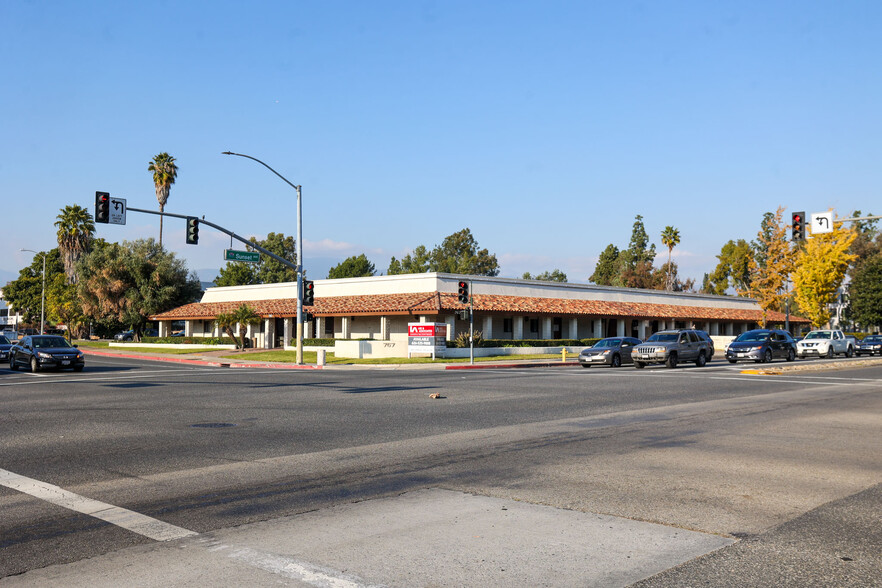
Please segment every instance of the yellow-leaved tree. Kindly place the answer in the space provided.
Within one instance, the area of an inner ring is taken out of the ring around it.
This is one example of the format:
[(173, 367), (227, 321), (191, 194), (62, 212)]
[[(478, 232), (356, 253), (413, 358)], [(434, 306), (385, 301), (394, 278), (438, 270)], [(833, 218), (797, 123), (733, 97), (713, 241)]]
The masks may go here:
[(816, 328), (823, 326), (830, 320), (831, 314), (828, 304), (833, 302), (837, 291), (842, 283), (849, 265), (857, 256), (848, 251), (857, 234), (853, 228), (842, 228), (842, 223), (834, 223), (834, 232), (811, 235), (798, 255), (793, 276), (795, 299), (802, 314), (812, 321), (812, 325)]
[(762, 326), (767, 327), (767, 312), (772, 311), (783, 312), (785, 301), (788, 295), (787, 282), (794, 266), (795, 254), (791, 245), (787, 238), (787, 227), (782, 223), (783, 207), (779, 207), (774, 215), (766, 213), (756, 240), (753, 244), (754, 254), (748, 261), (749, 285), (745, 290), (738, 289), (738, 294), (756, 299), (762, 310)]

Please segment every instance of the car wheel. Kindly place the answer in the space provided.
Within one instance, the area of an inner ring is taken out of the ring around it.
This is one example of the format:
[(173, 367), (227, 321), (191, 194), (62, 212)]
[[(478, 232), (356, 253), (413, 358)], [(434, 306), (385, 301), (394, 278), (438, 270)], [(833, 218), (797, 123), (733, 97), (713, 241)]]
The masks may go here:
[(30, 366), (32, 374), (33, 373), (37, 373), (39, 370), (39, 365), (38, 360), (34, 357), (32, 357), (30, 361)]
[(589, 368), (592, 366), (588, 364), (581, 364), (581, 367), (585, 368)]
[(612, 357), (612, 360), (611, 367), (616, 368), (621, 367), (621, 359), (620, 355), (616, 354)]
[(847, 358), (851, 358), (854, 354), (854, 350), (852, 346), (848, 346), (845, 354)]
[(699, 367), (703, 367), (706, 365), (707, 361), (706, 356), (704, 351), (700, 351), (699, 355), (696, 361), (696, 366)]
[(788, 355), (787, 353), (786, 361), (791, 362), (795, 360), (796, 355), (793, 349), (792, 348), (788, 350)]
[(14, 371), (18, 370), (18, 366), (15, 361), (14, 355), (10, 355), (10, 370)]
[(834, 353), (832, 345), (828, 348), (826, 355), (826, 358), (831, 359), (834, 357)]
[(730, 364), (734, 364), (737, 363), (737, 360), (733, 359), (728, 359), (728, 361)]
[(665, 363), (666, 367), (672, 369), (672, 368), (676, 368), (677, 364), (677, 354), (673, 351), (668, 357)]
[(764, 354), (763, 357), (763, 363), (771, 363), (772, 361), (772, 355), (771, 350), (767, 349)]
[(634, 363), (634, 367), (637, 369), (643, 369), (645, 366), (646, 365), (642, 362), (636, 361)]

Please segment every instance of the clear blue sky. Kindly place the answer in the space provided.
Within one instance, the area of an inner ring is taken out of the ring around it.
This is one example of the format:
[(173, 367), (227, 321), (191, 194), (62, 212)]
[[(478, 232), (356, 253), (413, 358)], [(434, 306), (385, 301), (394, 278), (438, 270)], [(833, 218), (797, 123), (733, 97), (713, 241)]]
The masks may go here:
[[(185, 2), (33, 1), (6, 0), (0, 4), (0, 44), (4, 71), (0, 88), (0, 191), (4, 205), (0, 278), (12, 279), (33, 257), (17, 250), (55, 247), (54, 219), (63, 206), (76, 203), (93, 210), (95, 190), (105, 190), (136, 208), (158, 209), (147, 162), (162, 150), (175, 156), (180, 168), (166, 211), (203, 216), (242, 235), (296, 234), (295, 191), (254, 161), (221, 155), (226, 149), (260, 158), (303, 189), (304, 259), (310, 277), (324, 278), (330, 266), (350, 255), (366, 253), (380, 271), (420, 243), (430, 248), (465, 226), (499, 259), (502, 277), (561, 268), (572, 282), (585, 282), (606, 244), (627, 245), (636, 213), (661, 252), (659, 234), (667, 224), (680, 229), (681, 243), (674, 253), (682, 274), (700, 281), (727, 239), (754, 238), (763, 213), (779, 206), (813, 213), (833, 207), (839, 215), (882, 210), (882, 4), (877, 1), (808, 2), (372, 1)], [(214, 277), (230, 238), (205, 227), (198, 246), (184, 245), (184, 221), (168, 219), (163, 241), (206, 280)], [(158, 216), (129, 213), (127, 226), (98, 225), (99, 236), (116, 241), (158, 236)]]

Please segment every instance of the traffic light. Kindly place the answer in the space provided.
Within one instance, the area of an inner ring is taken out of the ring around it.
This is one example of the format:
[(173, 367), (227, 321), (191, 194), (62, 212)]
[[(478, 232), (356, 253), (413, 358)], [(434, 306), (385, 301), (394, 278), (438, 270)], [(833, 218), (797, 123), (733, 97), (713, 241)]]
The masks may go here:
[(792, 241), (796, 242), (799, 241), (804, 241), (806, 237), (805, 230), (805, 212), (794, 212), (792, 215)]
[(95, 222), (100, 223), (109, 223), (110, 203), (110, 193), (104, 192), (96, 191), (95, 198)]
[(187, 217), (186, 222), (187, 223), (186, 230), (186, 244), (198, 244), (199, 232), (199, 219), (196, 217)]
[(314, 306), (314, 282), (307, 280), (303, 280), (303, 297), (302, 306)]
[(458, 301), (464, 304), (469, 304), (469, 285), (468, 281), (459, 281), (458, 286)]

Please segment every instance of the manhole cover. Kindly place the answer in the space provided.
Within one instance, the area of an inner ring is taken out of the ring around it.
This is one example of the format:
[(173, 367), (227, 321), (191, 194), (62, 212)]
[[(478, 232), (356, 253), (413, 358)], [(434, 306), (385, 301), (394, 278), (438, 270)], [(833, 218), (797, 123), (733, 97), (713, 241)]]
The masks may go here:
[(233, 423), (198, 423), (190, 425), (191, 427), (200, 428), (223, 428), (234, 427), (237, 425)]

